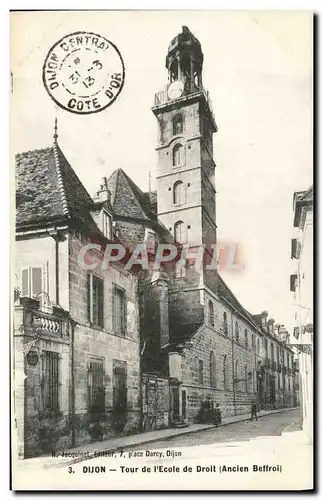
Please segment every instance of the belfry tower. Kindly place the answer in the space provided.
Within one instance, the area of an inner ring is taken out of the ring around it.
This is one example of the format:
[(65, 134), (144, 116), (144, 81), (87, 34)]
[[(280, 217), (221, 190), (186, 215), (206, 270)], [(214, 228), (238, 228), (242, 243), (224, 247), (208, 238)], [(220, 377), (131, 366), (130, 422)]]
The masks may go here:
[(170, 42), (166, 59), (166, 67), (168, 71), (168, 83), (165, 89), (155, 95), (155, 104), (152, 109), (158, 121), (159, 133), (157, 177), (157, 194), (158, 218), (174, 236), (176, 242), (186, 244), (191, 247), (216, 244), (215, 183), (214, 177), (215, 165), (213, 158), (213, 135), (217, 130), (209, 97), (202, 84), (203, 55), (200, 43), (187, 27), (183, 26), (182, 31)]

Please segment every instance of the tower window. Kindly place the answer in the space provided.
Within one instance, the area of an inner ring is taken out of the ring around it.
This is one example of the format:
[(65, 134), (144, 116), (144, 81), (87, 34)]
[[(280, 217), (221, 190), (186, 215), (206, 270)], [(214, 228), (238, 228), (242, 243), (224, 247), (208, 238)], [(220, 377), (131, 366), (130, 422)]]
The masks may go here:
[(173, 120), (173, 135), (177, 135), (182, 134), (183, 130), (183, 123), (182, 118), (180, 115), (176, 115)]
[(174, 232), (175, 242), (178, 243), (186, 243), (186, 235), (185, 226), (183, 222), (184, 221), (178, 221), (177, 223), (176, 221), (174, 228)]
[(214, 307), (212, 301), (210, 300), (208, 304), (209, 318), (209, 325), (212, 327), (214, 327)]
[(179, 166), (183, 164), (184, 162), (184, 149), (182, 145), (180, 144), (176, 144), (173, 149), (173, 166)]
[(174, 204), (180, 204), (184, 203), (184, 185), (182, 181), (176, 181), (173, 188), (173, 200)]

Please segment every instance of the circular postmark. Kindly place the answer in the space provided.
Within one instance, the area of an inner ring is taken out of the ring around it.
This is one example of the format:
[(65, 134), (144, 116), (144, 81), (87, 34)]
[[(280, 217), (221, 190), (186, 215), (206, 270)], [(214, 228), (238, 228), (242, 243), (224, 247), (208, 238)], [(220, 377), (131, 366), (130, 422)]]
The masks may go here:
[(125, 75), (124, 63), (117, 47), (103, 36), (88, 32), (76, 32), (65, 36), (52, 46), (48, 53), (43, 66), (43, 83), (50, 97), (62, 108), (73, 113), (88, 114), (102, 111), (114, 102), (123, 88)]

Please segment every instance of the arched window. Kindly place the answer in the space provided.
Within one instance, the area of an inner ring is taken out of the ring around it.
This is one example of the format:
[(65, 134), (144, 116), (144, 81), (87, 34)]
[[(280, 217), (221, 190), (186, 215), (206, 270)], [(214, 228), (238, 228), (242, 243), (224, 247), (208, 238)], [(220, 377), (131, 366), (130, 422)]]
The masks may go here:
[(235, 337), (237, 342), (239, 342), (239, 328), (237, 320), (235, 323)]
[(248, 392), (248, 368), (246, 363), (244, 371), (245, 387), (245, 391)]
[(227, 368), (227, 355), (225, 355), (223, 361), (223, 383), (224, 389), (228, 389), (228, 385)]
[(227, 335), (228, 335), (228, 329), (227, 318), (227, 314), (225, 311), (223, 314), (223, 324), (224, 334)]
[(213, 304), (211, 300), (209, 300), (208, 306), (209, 324), (212, 327), (214, 327), (214, 308)]
[(183, 123), (181, 115), (176, 115), (173, 120), (173, 135), (177, 135), (182, 134), (183, 130)]
[(248, 332), (246, 328), (244, 332), (245, 336), (245, 347), (248, 347)]
[(176, 181), (173, 187), (173, 203), (176, 204), (181, 204), (185, 202), (184, 191), (184, 185), (182, 181)]
[(175, 242), (180, 243), (186, 243), (186, 234), (185, 227), (183, 221), (178, 221), (177, 223), (176, 221), (174, 228), (174, 232)]
[(199, 384), (203, 385), (204, 381), (203, 372), (203, 361), (201, 360), (199, 360), (198, 365), (199, 382)]
[(235, 362), (235, 366), (234, 373), (235, 384), (237, 384), (237, 380), (239, 379), (239, 361), (238, 358)]
[(173, 149), (173, 166), (178, 166), (183, 165), (184, 161), (184, 147), (180, 144), (176, 144)]
[(212, 387), (216, 387), (216, 361), (214, 352), (212, 351), (210, 354), (210, 386)]

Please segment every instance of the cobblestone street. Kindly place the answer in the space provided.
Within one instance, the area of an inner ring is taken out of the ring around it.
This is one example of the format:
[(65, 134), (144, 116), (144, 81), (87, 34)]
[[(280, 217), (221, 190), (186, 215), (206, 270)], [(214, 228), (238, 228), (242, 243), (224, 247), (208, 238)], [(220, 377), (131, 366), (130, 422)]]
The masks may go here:
[[(261, 436), (279, 436), (284, 431), (292, 430), (296, 431), (301, 429), (301, 413), (299, 407), (293, 411), (284, 412), (262, 417), (257, 420), (239, 422), (214, 429), (172, 438), (169, 438), (161, 443), (161, 441), (145, 445), (146, 449), (162, 448), (166, 443), (169, 448), (182, 447), (204, 445), (215, 443), (222, 443), (236, 441), (244, 441)], [(140, 449), (141, 445), (137, 445), (134, 449)]]

